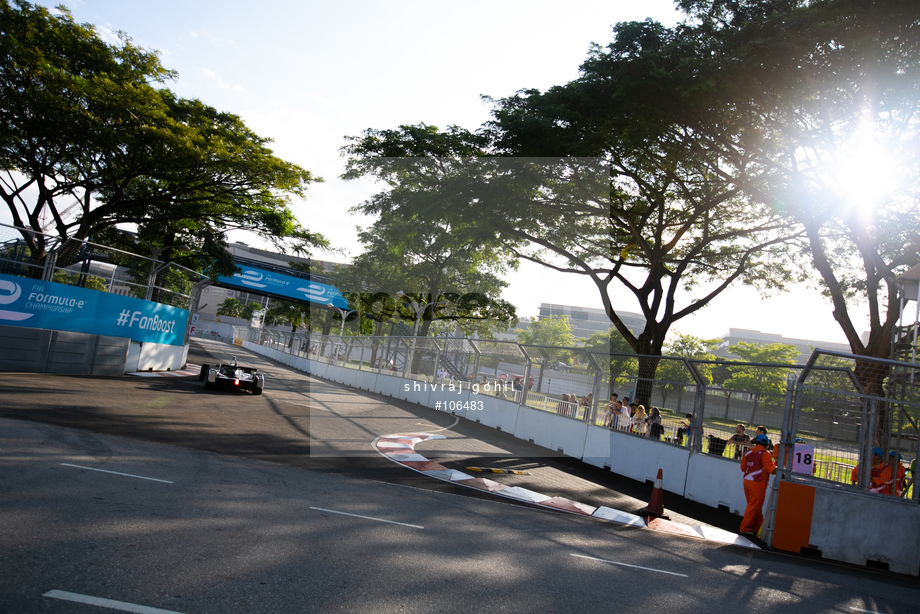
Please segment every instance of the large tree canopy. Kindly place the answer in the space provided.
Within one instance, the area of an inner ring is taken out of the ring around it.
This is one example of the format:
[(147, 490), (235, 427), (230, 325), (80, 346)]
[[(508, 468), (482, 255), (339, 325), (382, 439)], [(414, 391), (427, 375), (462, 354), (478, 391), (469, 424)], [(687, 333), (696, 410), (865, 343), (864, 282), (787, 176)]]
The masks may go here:
[[(920, 262), (920, 8), (920, 4), (908, 0), (872, 1), (853, 0), (728, 2), (724, 0), (685, 0), (682, 4), (691, 11), (709, 49), (725, 60), (716, 109), (737, 108), (751, 130), (711, 133), (722, 138), (723, 148), (744, 154), (769, 171), (769, 182), (745, 186), (754, 197), (785, 211), (805, 228), (812, 267), (833, 305), (833, 312), (855, 355), (888, 359), (901, 309), (897, 275)], [(857, 376), (867, 393), (880, 396), (887, 370), (867, 361), (857, 361)], [(857, 317), (867, 307), (868, 320)]]
[[(256, 135), (235, 115), (218, 111), (197, 100), (180, 99), (161, 85), (175, 75), (161, 65), (157, 54), (135, 46), (124, 34), (119, 44), (108, 44), (88, 25), (76, 24), (65, 8), (53, 12), (19, 0), (0, 0), (0, 193), (17, 227), (28, 230), (53, 232), (59, 239), (85, 239), (117, 225), (132, 224), (148, 245), (162, 247), (183, 244), (194, 250), (215, 255), (223, 249), (226, 230), (247, 229), (278, 243), (289, 239), (295, 249), (325, 244), (323, 238), (300, 227), (288, 207), (289, 196), (302, 196), (308, 183), (316, 180), (308, 171), (274, 156), (268, 146), (271, 140)], [(47, 250), (42, 238), (30, 232), (22, 232), (35, 257), (41, 258)]]
[[(688, 106), (706, 107), (709, 91), (683, 90), (699, 71), (693, 62), (685, 62), (682, 54), (694, 48), (690, 30), (675, 33), (653, 23), (618, 25), (616, 39), (607, 52), (596, 49), (583, 67), (581, 79), (545, 92), (527, 91), (495, 103), (494, 121), (478, 134), (451, 127), (446, 140), (426, 126), (404, 126), (399, 129), (370, 131), (350, 149), (352, 171), (382, 177), (381, 168), (394, 168), (393, 156), (428, 156), (428, 165), (404, 163), (399, 173), (390, 171), (391, 187), (374, 200), (402, 213), (442, 220), (464, 220), (516, 256), (592, 280), (612, 322), (637, 354), (659, 356), (671, 324), (703, 308), (736, 279), (774, 287), (790, 280), (783, 257), (796, 233), (781, 213), (752, 201), (741, 185), (759, 180), (764, 170), (745, 159), (728, 159), (712, 148), (688, 120)], [(646, 317), (647, 327), (635, 336), (616, 312), (635, 308), (621, 300), (624, 286)], [(403, 191), (405, 182), (438, 192), (437, 202), (390, 198), (388, 194)], [(425, 183), (431, 168), (461, 168), (449, 184)], [(640, 363), (640, 377), (649, 382), (658, 363), (653, 359)], [(638, 94), (650, 88), (670, 95), (648, 100)], [(695, 294), (681, 300), (679, 290), (697, 285)], [(686, 104), (674, 104), (672, 92), (681, 92)]]
[[(384, 292), (393, 297), (401, 290), (407, 298), (396, 300), (385, 311), (411, 321), (419, 320), (418, 335), (427, 336), (432, 325), (440, 322), (459, 327), (466, 335), (489, 338), (513, 325), (516, 319), (514, 306), (498, 297), (507, 284), (500, 276), (516, 266), (492, 231), (478, 219), (469, 217), (459, 205), (457, 190), (471, 184), (464, 159), (478, 156), (485, 140), (453, 127), (444, 131), (421, 125), (384, 131), (367, 130), (363, 136), (351, 138), (344, 151), (351, 155), (345, 179), (371, 174), (390, 186), (353, 210), (380, 216), (373, 225), (358, 234), (365, 249), (345, 274), (356, 291)], [(415, 157), (427, 151), (431, 156)]]

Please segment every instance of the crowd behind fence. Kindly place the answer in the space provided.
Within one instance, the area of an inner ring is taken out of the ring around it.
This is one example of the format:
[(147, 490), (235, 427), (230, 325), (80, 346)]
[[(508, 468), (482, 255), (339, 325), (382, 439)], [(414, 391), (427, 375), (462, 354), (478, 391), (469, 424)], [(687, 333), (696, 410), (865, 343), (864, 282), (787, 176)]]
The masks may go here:
[(195, 285), (206, 277), (182, 266), (91, 242), (71, 239), (63, 241), (56, 237), (0, 223), (0, 273), (15, 276), (82, 287), (103, 292), (144, 299), (188, 310), (190, 296)]
[[(793, 473), (795, 479), (873, 492), (871, 480), (873, 449), (880, 447), (898, 482), (890, 485), (890, 494), (917, 503), (917, 490), (912, 488), (912, 461), (917, 457), (920, 408), (920, 366), (913, 363), (861, 360), (849, 355), (816, 351), (807, 365), (784, 365), (660, 357), (654, 378), (638, 377), (640, 356), (590, 352), (584, 349), (524, 345), (515, 342), (448, 337), (379, 337), (323, 335), (235, 326), (233, 336), (299, 356), (363, 371), (371, 371), (493, 395), (534, 409), (641, 437), (653, 437), (665, 445), (686, 446), (692, 451), (737, 460), (751, 445), (735, 434), (741, 424), (752, 439), (756, 426), (765, 426), (772, 444), (789, 443), (786, 467), (792, 469), (795, 451), (808, 451), (810, 473)], [(660, 414), (660, 428), (635, 414), (610, 417), (611, 395), (643, 400), (646, 419), (654, 406)], [(882, 372), (880, 390), (863, 390), (857, 372), (866, 373), (867, 365)]]

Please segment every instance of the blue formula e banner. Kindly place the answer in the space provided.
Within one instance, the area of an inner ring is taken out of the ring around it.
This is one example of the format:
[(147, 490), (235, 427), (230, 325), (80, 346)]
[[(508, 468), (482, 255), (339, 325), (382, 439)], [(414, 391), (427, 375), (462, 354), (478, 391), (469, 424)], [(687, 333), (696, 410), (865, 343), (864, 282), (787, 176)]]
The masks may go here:
[(61, 330), (111, 336), (127, 337), (135, 341), (177, 345), (183, 345), (189, 311), (154, 302), (50, 282), (46, 282), (0, 274), (0, 324), (35, 328)]
[(301, 301), (307, 301), (345, 309), (350, 307), (339, 289), (325, 284), (243, 265), (238, 265), (241, 271), (230, 277), (220, 275), (217, 279), (217, 283), (226, 287), (232, 287), (248, 291)]

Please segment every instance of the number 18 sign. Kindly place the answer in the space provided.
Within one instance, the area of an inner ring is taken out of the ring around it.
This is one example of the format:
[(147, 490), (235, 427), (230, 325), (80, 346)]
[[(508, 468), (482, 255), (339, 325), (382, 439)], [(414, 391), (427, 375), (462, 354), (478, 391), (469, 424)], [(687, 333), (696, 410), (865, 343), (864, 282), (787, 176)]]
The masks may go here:
[(815, 450), (814, 446), (797, 443), (793, 449), (793, 453), (792, 472), (811, 475), (814, 471), (814, 454)]

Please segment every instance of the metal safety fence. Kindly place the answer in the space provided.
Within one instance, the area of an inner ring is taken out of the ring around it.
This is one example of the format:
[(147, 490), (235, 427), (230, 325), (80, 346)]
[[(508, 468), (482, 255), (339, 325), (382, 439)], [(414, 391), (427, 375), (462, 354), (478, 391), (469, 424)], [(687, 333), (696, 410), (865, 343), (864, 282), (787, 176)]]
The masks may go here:
[[(418, 381), (452, 385), (606, 428), (734, 461), (750, 448), (757, 427), (762, 427), (796, 479), (833, 483), (841, 487), (873, 492), (873, 450), (880, 450), (895, 479), (889, 494), (917, 503), (917, 492), (912, 487), (912, 466), (917, 453), (920, 406), (920, 366), (910, 362), (864, 360), (850, 355), (816, 351), (807, 365), (793, 365), (614, 354), (567, 348), (526, 345), (514, 342), (450, 337), (382, 337), (342, 336), (236, 327), (233, 336), (310, 359), (364, 371), (374, 371)], [(621, 409), (612, 397), (625, 402), (628, 409)]]
[(188, 310), (195, 284), (205, 279), (204, 275), (182, 266), (88, 241), (69, 239), (62, 241), (57, 237), (0, 223), (0, 273), (8, 275), (81, 287), (98, 291), (144, 299)]

